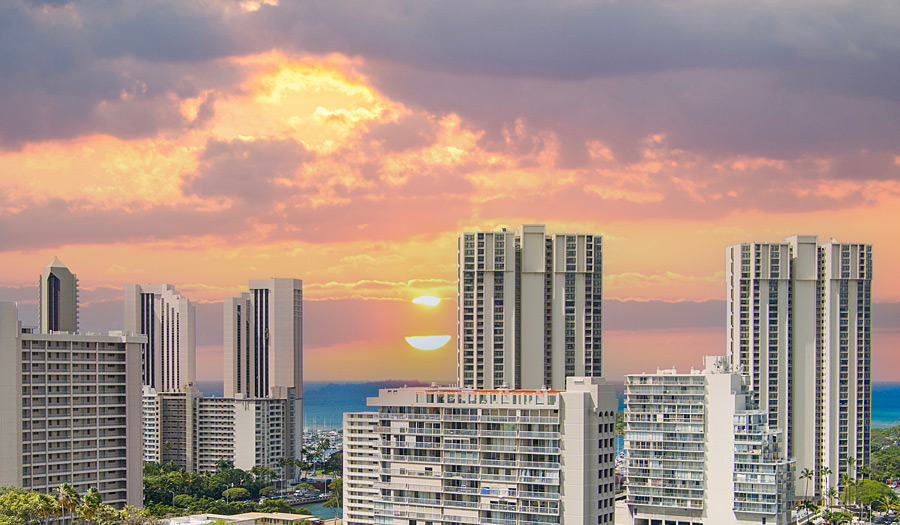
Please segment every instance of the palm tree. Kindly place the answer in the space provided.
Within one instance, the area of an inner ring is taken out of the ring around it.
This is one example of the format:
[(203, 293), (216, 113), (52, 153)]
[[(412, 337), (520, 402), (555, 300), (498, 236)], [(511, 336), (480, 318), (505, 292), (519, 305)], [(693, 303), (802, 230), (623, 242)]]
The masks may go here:
[(808, 522), (814, 513), (818, 512), (818, 506), (809, 499), (806, 499), (802, 501), (796, 506), (800, 509), (806, 510), (806, 522)]
[(826, 480), (825, 486), (830, 487), (830, 475), (832, 474), (832, 470), (828, 467), (826, 466), (821, 469), (821, 475), (825, 477), (825, 482)]
[(67, 483), (63, 483), (58, 489), (57, 494), (57, 499), (59, 507), (64, 515), (68, 513), (74, 518), (74, 511), (79, 506), (81, 498), (72, 486)]
[(839, 494), (837, 488), (835, 487), (830, 487), (826, 494), (828, 498), (829, 504), (829, 508), (833, 506), (833, 502), (834, 498), (837, 498)]
[(808, 468), (803, 468), (800, 474), (799, 479), (806, 480), (805, 496), (808, 501), (809, 497), (808, 494), (808, 490), (809, 480), (815, 476), (812, 470)]
[(38, 501), (39, 510), (45, 521), (45, 525), (49, 525), (50, 516), (57, 516), (61, 511), (56, 499), (44, 493), (38, 495), (39, 500)]
[(84, 522), (89, 524), (92, 523), (97, 516), (102, 506), (102, 499), (99, 492), (96, 487), (91, 487), (85, 495), (80, 506), (79, 506), (78, 511)]
[(286, 488), (288, 478), (290, 474), (290, 467), (293, 467), (295, 464), (294, 459), (289, 457), (283, 457), (276, 460), (276, 465), (281, 468), (282, 489)]

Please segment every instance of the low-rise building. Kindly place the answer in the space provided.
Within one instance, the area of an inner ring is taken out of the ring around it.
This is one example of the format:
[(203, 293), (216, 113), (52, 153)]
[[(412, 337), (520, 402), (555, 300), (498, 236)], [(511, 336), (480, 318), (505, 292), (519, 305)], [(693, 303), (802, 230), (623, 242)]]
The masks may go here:
[(316, 523), (322, 523), (321, 519), (311, 515), (290, 514), (282, 513), (269, 513), (252, 512), (233, 515), (199, 514), (166, 519), (166, 525), (207, 525), (217, 522), (222, 522), (233, 525), (296, 525)]
[(445, 387), (385, 389), (367, 402), (379, 411), (344, 414), (344, 522), (350, 524), (472, 523), (508, 525), (521, 524), (613, 524), (614, 502), (614, 432), (617, 403), (613, 387), (600, 378), (569, 378), (566, 390), (479, 390)]

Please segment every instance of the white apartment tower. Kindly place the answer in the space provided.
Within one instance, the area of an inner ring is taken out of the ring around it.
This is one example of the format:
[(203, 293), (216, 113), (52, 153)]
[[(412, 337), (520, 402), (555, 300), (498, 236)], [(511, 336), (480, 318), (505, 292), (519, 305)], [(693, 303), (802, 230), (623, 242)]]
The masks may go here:
[(859, 243), (819, 242), (815, 236), (792, 236), (779, 243), (743, 243), (726, 248), (726, 267), (728, 294), (728, 354), (733, 365), (749, 377), (749, 385), (761, 409), (767, 412), (769, 425), (784, 430), (786, 437), (786, 456), (796, 458), (796, 473), (808, 468), (815, 473), (815, 496), (821, 496), (847, 470), (847, 459), (852, 457), (860, 467), (869, 463), (871, 405), (871, 304), (872, 246)]
[(69, 332), (74, 333), (78, 331), (78, 278), (55, 256), (52, 261), (44, 268), (39, 283), (39, 329), (41, 333), (58, 332)]
[(614, 389), (601, 378), (567, 378), (566, 390), (478, 390), (447, 387), (384, 389), (367, 403), (379, 412), (344, 413), (344, 522), (348, 524), (402, 524), (425, 523), (523, 525), (546, 524), (612, 524), (614, 520), (614, 441), (616, 401)]
[(458, 238), (458, 381), (460, 386), (475, 388), (564, 388), (568, 376), (600, 377), (601, 371), (602, 236), (589, 234), (546, 234), (544, 225), (522, 225), (514, 232), (505, 230), (497, 231), (465, 232)]
[(793, 460), (784, 459), (782, 431), (768, 427), (766, 411), (756, 410), (753, 398), (746, 386), (746, 377), (733, 371), (725, 358), (707, 357), (705, 370), (679, 374), (674, 369), (626, 376), (626, 449), (628, 525), (756, 525), (760, 524), (781, 525), (790, 523), (790, 510), (793, 497)]
[(147, 340), (142, 351), (143, 361), (142, 370), (143, 384), (162, 392), (179, 392), (185, 385), (196, 383), (195, 332), (195, 308), (188, 299), (180, 294), (170, 284), (127, 284), (124, 288), (124, 332), (147, 335)]
[(125, 505), (140, 506), (142, 502), (141, 425), (141, 364), (140, 349), (144, 336), (73, 334), (65, 332), (42, 333), (21, 326), (14, 303), (0, 302), (0, 396), (3, 400), (0, 410), (0, 485), (12, 485), (49, 494), (63, 483), (70, 483), (80, 494), (95, 486), (106, 503), (121, 508)]

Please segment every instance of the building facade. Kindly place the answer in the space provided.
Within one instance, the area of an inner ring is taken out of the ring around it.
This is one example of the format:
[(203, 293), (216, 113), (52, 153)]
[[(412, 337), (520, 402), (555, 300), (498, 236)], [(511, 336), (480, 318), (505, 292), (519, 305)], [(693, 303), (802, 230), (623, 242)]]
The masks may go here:
[(706, 358), (705, 370), (682, 374), (670, 369), (651, 374), (628, 375), (626, 379), (625, 438), (627, 480), (627, 508), (626, 523), (630, 525), (695, 525), (762, 524), (778, 525), (790, 523), (790, 510), (793, 497), (793, 461), (784, 458), (782, 431), (768, 427), (766, 410), (757, 410), (745, 376), (733, 371), (726, 358)]
[(171, 284), (129, 284), (124, 286), (124, 332), (147, 335), (147, 342), (143, 347), (142, 367), (143, 384), (162, 392), (179, 392), (184, 385), (196, 382), (195, 331), (195, 309), (188, 299), (177, 292)]
[(302, 346), (303, 339), (302, 316), (302, 280), (275, 278), (263, 280), (249, 280), (249, 291), (236, 298), (224, 298), (224, 397), (256, 399), (284, 397), (289, 390), (292, 401), (292, 411), (288, 418), (292, 420), (293, 436), (285, 455), (296, 458), (301, 457), (303, 444), (302, 435)]
[(292, 443), (299, 439), (292, 414), (295, 398), (292, 389), (272, 389), (276, 397), (251, 399), (240, 396), (228, 398), (203, 397), (194, 385), (187, 385), (182, 392), (158, 392), (146, 385), (143, 390), (143, 460), (149, 462), (173, 462), (191, 472), (216, 472), (216, 462), (223, 459), (231, 461), (235, 467), (248, 470), (255, 466), (265, 466), (282, 472), (278, 460), (284, 457), (300, 457), (290, 455)]
[(463, 387), (480, 388), (565, 388), (566, 378), (573, 376), (600, 377), (601, 371), (602, 236), (589, 234), (547, 234), (543, 225), (522, 225), (516, 231), (466, 232), (458, 238), (458, 384)]
[(792, 236), (779, 243), (743, 243), (726, 248), (728, 320), (728, 354), (733, 365), (748, 376), (750, 387), (761, 409), (767, 412), (769, 425), (784, 430), (786, 437), (785, 455), (797, 459), (796, 474), (806, 468), (815, 473), (815, 496), (821, 497), (847, 470), (847, 459), (852, 457), (859, 467), (869, 463), (871, 404), (871, 310), (872, 246), (859, 243), (819, 242), (816, 236)]
[(302, 393), (302, 281), (297, 279), (268, 279), (264, 280), (250, 280), (249, 285), (250, 291), (237, 298), (226, 298), (224, 305), (224, 371), (225, 397), (231, 397), (240, 394), (254, 398), (270, 397), (270, 388), (277, 387), (293, 388)]
[(602, 524), (614, 522), (614, 452), (616, 399), (613, 387), (599, 378), (567, 378), (567, 390), (478, 390), (449, 387), (386, 389), (367, 402), (379, 411), (344, 414), (344, 522), (351, 524), (466, 523), (511, 525), (522, 524)]
[(39, 283), (39, 320), (38, 329), (41, 333), (60, 332), (76, 333), (78, 329), (78, 278), (55, 256), (52, 261), (44, 268)]
[(141, 420), (141, 366), (140, 347), (145, 338), (138, 336), (42, 333), (20, 326), (15, 303), (0, 302), (0, 396), (4, 401), (0, 411), (0, 437), (5, 445), (0, 448), (0, 485), (11, 485), (48, 493), (67, 482), (81, 493), (95, 486), (105, 503), (118, 507), (142, 505)]

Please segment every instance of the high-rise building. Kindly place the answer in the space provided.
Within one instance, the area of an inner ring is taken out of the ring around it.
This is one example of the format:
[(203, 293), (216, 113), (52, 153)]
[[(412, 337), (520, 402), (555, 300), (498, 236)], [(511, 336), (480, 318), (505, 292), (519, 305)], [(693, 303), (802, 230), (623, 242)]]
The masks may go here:
[(41, 333), (58, 332), (69, 332), (74, 333), (78, 331), (78, 278), (55, 256), (52, 261), (44, 268), (39, 283), (39, 323), (38, 328)]
[(250, 291), (237, 298), (226, 298), (224, 302), (224, 373), (225, 397), (232, 397), (239, 394), (249, 397), (260, 398), (269, 397), (269, 391), (272, 386), (295, 388), (298, 393), (302, 391), (302, 281), (297, 279), (269, 279), (265, 280), (250, 280), (249, 285)]
[(704, 370), (679, 374), (674, 370), (663, 370), (653, 374), (628, 375), (626, 379), (625, 440), (627, 479), (627, 525), (656, 525), (671, 524), (692, 525), (789, 524), (793, 497), (793, 460), (784, 458), (782, 431), (768, 427), (766, 411), (756, 410), (755, 402), (746, 384), (746, 377), (733, 371), (726, 358), (707, 357)]
[(148, 337), (143, 349), (142, 383), (161, 392), (180, 392), (184, 385), (196, 383), (195, 330), (195, 309), (189, 300), (176, 291), (171, 284), (129, 284), (124, 286), (124, 329), (126, 333), (144, 334)]
[(287, 416), (292, 422), (293, 433), (284, 457), (301, 458), (303, 442), (302, 433), (302, 281), (298, 279), (272, 278), (274, 279), (248, 281), (250, 291), (236, 298), (224, 298), (224, 395), (229, 398), (283, 398), (285, 389), (291, 390), (291, 410)]
[(614, 389), (601, 378), (567, 378), (567, 390), (478, 390), (447, 387), (384, 389), (367, 403), (379, 412), (344, 413), (344, 522), (350, 524), (466, 523), (509, 524), (610, 524), (614, 522), (614, 452), (616, 399)]
[(871, 306), (872, 246), (859, 243), (819, 242), (816, 236), (792, 236), (779, 243), (743, 243), (726, 248), (728, 328), (728, 354), (733, 365), (749, 377), (749, 386), (762, 410), (767, 412), (769, 425), (783, 430), (786, 437), (785, 455), (796, 459), (796, 475), (805, 468), (815, 473), (815, 496), (822, 496), (841, 474), (847, 474), (848, 458), (853, 458), (859, 467), (869, 463), (871, 405)]
[(141, 420), (141, 366), (140, 347), (145, 338), (141, 336), (74, 334), (65, 332), (41, 333), (19, 324), (15, 303), (0, 302), (0, 396), (4, 400), (0, 409), (0, 485), (11, 485), (48, 493), (67, 482), (82, 494), (92, 486), (98, 489), (104, 502), (118, 507), (142, 505)]
[(546, 234), (543, 225), (522, 225), (514, 232), (505, 230), (462, 233), (458, 240), (458, 381), (460, 386), (476, 388), (565, 388), (566, 378), (573, 376), (600, 377), (601, 370), (602, 236), (589, 234)]

